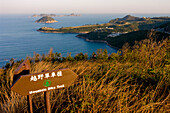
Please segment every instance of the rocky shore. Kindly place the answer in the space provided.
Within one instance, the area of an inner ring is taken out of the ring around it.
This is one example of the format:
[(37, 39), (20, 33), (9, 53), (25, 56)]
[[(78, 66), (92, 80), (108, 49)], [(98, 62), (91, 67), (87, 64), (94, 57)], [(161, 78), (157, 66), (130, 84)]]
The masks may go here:
[(36, 20), (36, 23), (55, 23), (59, 21), (54, 20), (56, 21), (51, 21), (41, 22), (37, 22)]
[(66, 33), (79, 34), (85, 34), (90, 32), (65, 32), (57, 31), (57, 29), (55, 30), (42, 30), (41, 28), (37, 30), (38, 32), (49, 33)]
[(112, 48), (119, 50), (121, 49), (119, 48), (118, 48), (109, 44), (107, 41), (101, 40), (91, 40), (85, 37), (77, 35), (76, 37), (84, 39), (85, 41), (92, 42), (97, 42), (104, 43), (111, 47)]

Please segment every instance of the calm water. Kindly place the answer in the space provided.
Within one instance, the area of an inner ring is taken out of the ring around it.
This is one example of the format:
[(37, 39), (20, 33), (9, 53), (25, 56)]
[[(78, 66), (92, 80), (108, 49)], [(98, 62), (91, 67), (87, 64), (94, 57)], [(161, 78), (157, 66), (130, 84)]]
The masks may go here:
[[(76, 26), (88, 24), (100, 24), (105, 23), (112, 19), (125, 16), (125, 14), (83, 14), (82, 16), (76, 17), (54, 17), (56, 18), (53, 18), (60, 22), (56, 23), (48, 24), (35, 23), (35, 21), (40, 18), (32, 18), (31, 15), (0, 15), (0, 67), (4, 66), (11, 58), (14, 58), (15, 60), (19, 60), (23, 58), (26, 58), (26, 56), (33, 56), (33, 52), (40, 53), (38, 54), (48, 53), (49, 49), (53, 48), (54, 52), (60, 52), (63, 56), (67, 56), (67, 52), (71, 52), (73, 56), (80, 52), (87, 53), (90, 55), (98, 49), (100, 48), (105, 49), (105, 47), (108, 51), (108, 53), (117, 52), (117, 50), (110, 47), (103, 43), (90, 42), (86, 42), (85, 40), (75, 37), (78, 34), (49, 34), (37, 32), (36, 30), (40, 28), (45, 26), (48, 27), (60, 28), (61, 27)], [(137, 16), (144, 16), (148, 17), (150, 15), (134, 15)], [(167, 15), (159, 15), (162, 16), (169, 16)], [(154, 16), (159, 16), (157, 15), (151, 15)]]

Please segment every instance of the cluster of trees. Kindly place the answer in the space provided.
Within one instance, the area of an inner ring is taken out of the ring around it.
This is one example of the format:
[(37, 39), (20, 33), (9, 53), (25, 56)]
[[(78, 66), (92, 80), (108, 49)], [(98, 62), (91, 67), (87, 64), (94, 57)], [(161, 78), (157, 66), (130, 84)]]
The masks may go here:
[[(98, 32), (86, 34), (82, 34), (82, 35), (86, 35), (87, 37), (91, 36), (90, 40), (101, 40), (106, 41), (111, 45), (115, 47), (122, 48), (124, 44), (125, 46), (127, 42), (129, 46), (130, 47), (134, 46), (134, 45), (142, 40), (151, 38), (152, 36), (153, 40), (154, 40), (158, 42), (164, 39), (169, 38), (170, 35), (168, 34), (155, 31), (150, 30), (152, 31), (142, 30), (144, 31), (139, 31), (133, 32), (126, 34), (121, 35), (115, 38), (104, 38), (99, 36), (106, 36), (107, 34), (107, 32)], [(97, 51), (92, 53), (89, 57), (87, 53), (83, 54), (82, 52), (78, 54), (73, 57), (71, 54), (72, 53), (68, 53), (66, 57), (63, 57), (61, 53), (55, 52), (57, 53), (53, 53), (53, 49), (51, 47), (48, 54), (43, 54), (41, 55), (35, 52), (33, 57), (28, 57), (32, 62), (47, 61), (49, 61), (53, 63), (56, 62), (72, 61), (89, 60), (102, 60), (106, 61), (109, 60), (113, 60), (118, 59), (118, 55), (122, 54), (120, 50), (118, 53), (113, 53), (108, 55), (107, 50), (98, 49)], [(11, 58), (10, 62), (5, 65), (5, 68), (8, 68), (13, 66), (14, 64), (14, 58)], [(95, 38), (95, 36), (98, 36), (98, 38)], [(18, 61), (16, 62), (20, 63), (20, 61)], [(87, 36), (88, 35), (90, 36)]]
[(33, 62), (46, 61), (54, 63), (55, 62), (73, 61), (91, 60), (102, 60), (106, 61), (109, 60), (113, 60), (121, 54), (121, 51), (120, 51), (117, 53), (108, 54), (108, 53), (106, 49), (102, 50), (104, 49), (98, 49), (97, 51), (92, 53), (92, 55), (88, 56), (88, 54), (86, 53), (84, 54), (81, 52), (73, 57), (71, 54), (71, 53), (72, 52), (68, 53), (66, 57), (62, 57), (62, 54), (57, 52), (55, 53), (53, 53), (53, 50), (52, 47), (47, 55), (43, 54), (42, 57), (40, 54), (36, 53), (33, 54), (35, 55), (31, 58), (30, 56), (29, 59)]
[[(121, 53), (121, 51), (116, 52), (118, 53), (114, 53), (108, 54), (108, 53), (106, 49), (102, 50), (104, 49), (97, 49), (97, 51), (92, 53), (89, 57), (87, 53), (84, 54), (81, 52), (73, 57), (71, 54), (71, 52), (67, 54), (67, 56), (66, 57), (62, 57), (62, 54), (57, 52), (55, 53), (53, 53), (53, 49), (52, 48), (50, 49), (48, 54), (44, 54), (40, 55), (40, 54), (34, 52), (34, 56), (32, 57), (28, 57), (30, 56), (26, 57), (29, 58), (32, 63), (34, 63), (42, 61), (50, 62), (54, 63), (57, 62), (74, 61), (81, 61), (90, 60), (97, 61), (95, 60), (100, 61), (98, 60), (103, 61), (113, 61), (117, 59), (118, 59), (118, 58)], [(15, 58), (11, 58), (10, 62), (5, 65), (5, 67), (6, 69), (11, 67), (15, 64), (20, 64), (23, 60), (23, 59), (19, 61), (15, 62), (14, 59)]]

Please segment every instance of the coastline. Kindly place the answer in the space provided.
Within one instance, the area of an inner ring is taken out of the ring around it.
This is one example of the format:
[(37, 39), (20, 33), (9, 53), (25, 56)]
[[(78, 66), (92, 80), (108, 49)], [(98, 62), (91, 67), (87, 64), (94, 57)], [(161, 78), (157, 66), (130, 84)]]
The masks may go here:
[[(70, 33), (72, 32), (68, 32), (59, 32), (54, 30), (53, 32), (52, 30), (50, 31), (51, 30), (45, 31), (41, 30), (37, 30), (38, 32), (47, 33)], [(90, 33), (88, 31), (86, 32), (73, 32), (72, 33), (73, 34), (83, 34)]]
[(104, 43), (111, 47), (111, 48), (119, 50), (122, 49), (111, 45), (106, 41), (102, 40), (89, 40), (89, 39), (82, 36), (78, 36), (78, 34), (76, 37), (84, 39), (86, 41), (91, 42), (95, 42)]
[(59, 21), (51, 21), (41, 22), (37, 22), (36, 20), (36, 23), (57, 23)]
[[(111, 47), (111, 48), (119, 50), (122, 49), (111, 45), (106, 41), (102, 40), (89, 40), (89, 39), (82, 36), (80, 36), (76, 35), (75, 37), (81, 38), (88, 42), (95, 42), (104, 43)], [(47, 31), (37, 30), (38, 32), (47, 33), (61, 33), (62, 34), (66, 32), (63, 32), (51, 31)], [(79, 32), (75, 33), (71, 33), (74, 34), (81, 34), (90, 33), (88, 32)], [(68, 31), (68, 33), (69, 33), (69, 32)]]

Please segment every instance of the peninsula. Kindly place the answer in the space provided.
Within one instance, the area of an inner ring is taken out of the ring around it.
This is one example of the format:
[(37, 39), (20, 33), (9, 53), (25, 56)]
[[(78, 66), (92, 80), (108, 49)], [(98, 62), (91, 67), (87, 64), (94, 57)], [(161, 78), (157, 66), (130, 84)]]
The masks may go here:
[(63, 27), (58, 29), (52, 28), (43, 27), (37, 30), (37, 31), (49, 33), (82, 33), (95, 32), (99, 31), (100, 32), (107, 32), (111, 34), (112, 34), (112, 32), (130, 32), (142, 30), (148, 30), (161, 25), (166, 23), (166, 22), (170, 21), (170, 17), (157, 17), (149, 18), (143, 17), (141, 18), (129, 15), (126, 16), (122, 18), (117, 18), (109, 21), (108, 23), (102, 24), (85, 25), (72, 27)]
[(53, 19), (54, 18), (47, 16), (45, 16), (36, 21), (36, 23), (54, 23), (59, 22)]
[(160, 36), (169, 37), (169, 29), (170, 27), (167, 26), (169, 26), (168, 22), (170, 22), (170, 17), (157, 17), (149, 18), (143, 17), (141, 18), (129, 15), (126, 16), (122, 18), (118, 18), (111, 20), (107, 23), (103, 24), (99, 24), (87, 25), (71, 27), (63, 27), (58, 29), (47, 27), (43, 27), (37, 30), (37, 31), (47, 33), (78, 33), (77, 37), (85, 39), (87, 41), (103, 42), (107, 44), (112, 47), (120, 48), (127, 42), (131, 45), (129, 46), (133, 46), (135, 41), (139, 41), (148, 38), (148, 32), (152, 33), (154, 33), (149, 31), (152, 29), (154, 29), (154, 31), (158, 31)]
[(37, 31), (41, 32), (50, 33), (88, 33), (95, 30), (95, 29), (102, 28), (106, 28), (106, 26), (112, 25), (108, 23), (108, 24), (93, 25), (85, 25), (81, 26), (69, 27), (63, 27), (58, 29), (47, 27), (43, 27), (37, 30)]

